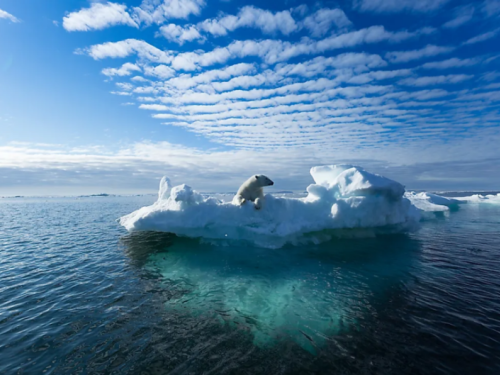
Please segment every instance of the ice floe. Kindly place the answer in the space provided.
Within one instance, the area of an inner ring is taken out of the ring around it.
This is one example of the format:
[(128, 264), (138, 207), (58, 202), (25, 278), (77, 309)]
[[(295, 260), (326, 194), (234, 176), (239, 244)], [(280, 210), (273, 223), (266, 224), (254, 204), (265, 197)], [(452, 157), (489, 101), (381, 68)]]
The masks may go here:
[(187, 185), (172, 186), (169, 179), (165, 177), (161, 180), (158, 199), (153, 205), (145, 207), (120, 218), (120, 223), (129, 231), (163, 231), (186, 237), (201, 238), (211, 241), (245, 241), (259, 246), (279, 248), (287, 243), (319, 242), (329, 239), (333, 236), (372, 236), (380, 233), (405, 232), (417, 229), (420, 218), (420, 212), (405, 195), (404, 185), (382, 176), (368, 172), (360, 167), (348, 165), (327, 166), (313, 167), (310, 172), (315, 182), (307, 187), (307, 197), (300, 198), (275, 197), (269, 194), (265, 195), (266, 203), (263, 209), (257, 211), (251, 203), (239, 206), (208, 196), (203, 196)]

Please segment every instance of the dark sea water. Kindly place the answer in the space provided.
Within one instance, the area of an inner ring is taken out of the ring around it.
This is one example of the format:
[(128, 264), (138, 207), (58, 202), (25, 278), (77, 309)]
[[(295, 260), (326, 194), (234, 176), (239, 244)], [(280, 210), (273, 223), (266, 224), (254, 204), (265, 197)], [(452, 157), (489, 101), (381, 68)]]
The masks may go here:
[(465, 204), (456, 212), (426, 220), (418, 233), (363, 239), (340, 239), (317, 245), (276, 249), (211, 245), (158, 233), (127, 234), (116, 222), (117, 218), (153, 201), (154, 197), (41, 198), (0, 199), (0, 374), (125, 374), (416, 374), (500, 374), (500, 204)]

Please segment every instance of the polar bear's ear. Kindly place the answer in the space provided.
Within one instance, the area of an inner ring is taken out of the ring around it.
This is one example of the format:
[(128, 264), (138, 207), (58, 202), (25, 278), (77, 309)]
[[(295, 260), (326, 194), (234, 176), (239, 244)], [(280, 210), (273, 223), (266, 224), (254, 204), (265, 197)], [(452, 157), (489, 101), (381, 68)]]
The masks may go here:
[(258, 179), (258, 175), (253, 176), (256, 178), (254, 179)]

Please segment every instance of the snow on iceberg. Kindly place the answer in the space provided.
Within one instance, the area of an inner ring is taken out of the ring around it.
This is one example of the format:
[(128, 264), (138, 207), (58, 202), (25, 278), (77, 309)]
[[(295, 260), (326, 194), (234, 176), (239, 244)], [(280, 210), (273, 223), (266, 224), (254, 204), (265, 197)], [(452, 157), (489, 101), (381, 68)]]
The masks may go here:
[(171, 186), (170, 180), (165, 177), (161, 180), (158, 200), (153, 205), (145, 207), (120, 218), (120, 223), (129, 231), (160, 231), (173, 233), (177, 235), (208, 240), (245, 241), (264, 247), (280, 247), (287, 243), (297, 244), (306, 241), (318, 242), (329, 239), (333, 236), (354, 235), (374, 235), (378, 233), (397, 232), (407, 232), (417, 228), (420, 217), (419, 212), (404, 195), (404, 187), (397, 182), (350, 165), (334, 165), (330, 166), (313, 167), (310, 172), (315, 182), (307, 188), (308, 195), (304, 198), (291, 198), (277, 197), (267, 194), (265, 206), (260, 210), (256, 210), (250, 203), (239, 206), (210, 197), (206, 198), (187, 185)]

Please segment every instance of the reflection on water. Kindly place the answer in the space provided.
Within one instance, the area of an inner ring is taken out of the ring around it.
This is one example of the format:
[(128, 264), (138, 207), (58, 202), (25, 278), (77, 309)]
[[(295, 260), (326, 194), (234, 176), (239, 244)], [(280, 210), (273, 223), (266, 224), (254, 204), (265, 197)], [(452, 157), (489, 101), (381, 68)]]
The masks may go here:
[(250, 334), (255, 345), (265, 347), (280, 341), (291, 340), (312, 353), (333, 335), (352, 329), (359, 329), (360, 322), (373, 310), (373, 304), (379, 299), (387, 298), (391, 289), (405, 280), (414, 258), (419, 255), (419, 242), (404, 235), (380, 237), (360, 240), (337, 240), (315, 246), (301, 247), (291, 247), (274, 250), (242, 246), (215, 246), (203, 244), (196, 240), (174, 237), (168, 234), (150, 232), (131, 235), (122, 238), (127, 254), (149, 273), (160, 276), (163, 287), (172, 294), (166, 304), (166, 310), (185, 316), (202, 320), (215, 317), (222, 323), (230, 327)]

